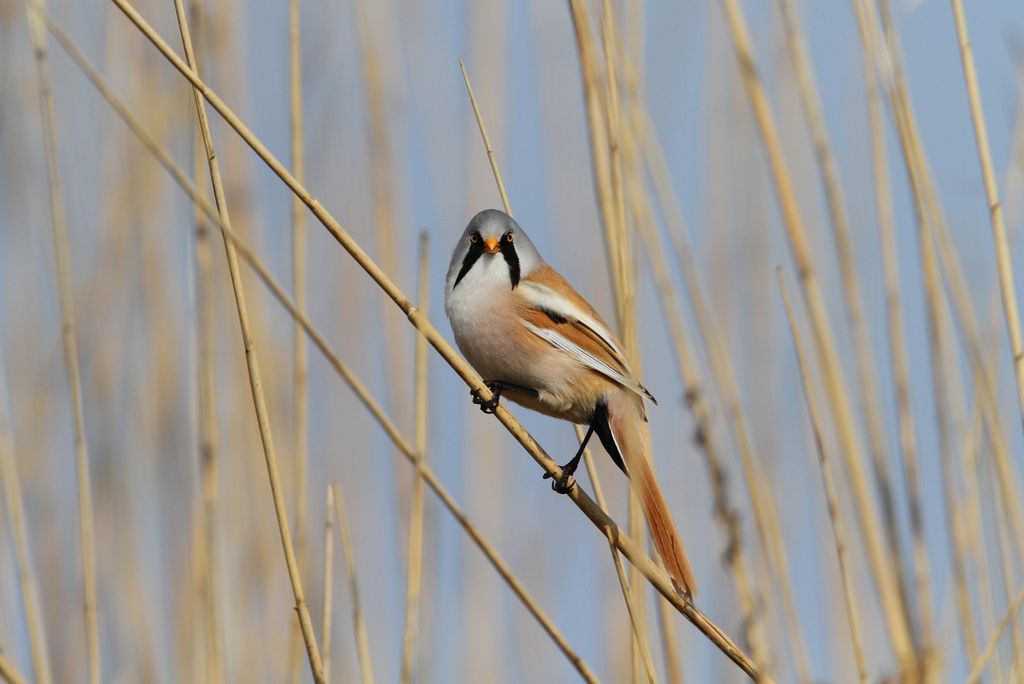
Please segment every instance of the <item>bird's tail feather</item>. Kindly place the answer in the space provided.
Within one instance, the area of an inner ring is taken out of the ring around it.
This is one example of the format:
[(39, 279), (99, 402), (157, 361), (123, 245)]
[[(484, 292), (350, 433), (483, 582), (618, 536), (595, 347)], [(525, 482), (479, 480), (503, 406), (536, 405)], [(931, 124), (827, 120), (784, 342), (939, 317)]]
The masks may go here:
[(691, 598), (698, 594), (694, 576), (665, 499), (645, 450), (641, 432), (641, 425), (644, 419), (642, 401), (637, 398), (623, 396), (618, 406), (609, 406), (609, 425), (617, 446), (625, 464), (628, 476), (640, 501), (656, 548), (669, 574), (675, 581), (682, 593)]

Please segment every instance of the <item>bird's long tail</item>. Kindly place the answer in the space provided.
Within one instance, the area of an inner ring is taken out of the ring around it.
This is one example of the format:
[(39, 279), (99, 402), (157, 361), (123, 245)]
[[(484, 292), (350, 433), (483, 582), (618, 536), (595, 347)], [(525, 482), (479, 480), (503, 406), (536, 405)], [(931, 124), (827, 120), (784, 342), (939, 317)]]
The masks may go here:
[(656, 548), (668, 572), (683, 593), (691, 598), (697, 595), (697, 589), (692, 570), (671, 516), (667, 502), (658, 483), (651, 463), (646, 454), (641, 430), (644, 419), (644, 407), (640, 398), (622, 394), (608, 402), (608, 422), (615, 442), (626, 468), (627, 474), (640, 501)]

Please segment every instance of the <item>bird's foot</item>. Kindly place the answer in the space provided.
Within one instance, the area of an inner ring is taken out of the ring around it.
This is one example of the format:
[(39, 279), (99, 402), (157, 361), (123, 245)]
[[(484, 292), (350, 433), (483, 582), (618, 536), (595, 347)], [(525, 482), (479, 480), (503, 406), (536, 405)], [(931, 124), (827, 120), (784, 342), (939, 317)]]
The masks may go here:
[(503, 387), (498, 383), (490, 381), (483, 382), (493, 395), (490, 400), (484, 400), (480, 395), (479, 390), (471, 390), (473, 404), (478, 405), (483, 413), (488, 414), (493, 414), (498, 406)]
[(492, 397), (489, 401), (481, 398), (478, 390), (471, 390), (471, 394), (473, 398), (473, 403), (479, 406), (484, 413), (493, 414), (498, 406), (501, 395), (504, 390), (512, 391), (523, 395), (530, 396), (535, 398), (539, 396), (538, 390), (499, 380), (485, 380), (484, 385), (492, 392)]
[(575, 487), (576, 482), (573, 476), (578, 466), (582, 451), (581, 447), (581, 452), (563, 466), (561, 467), (562, 473), (558, 478), (554, 478), (550, 473), (545, 473), (542, 479), (553, 479), (551, 486), (552, 490), (560, 494), (568, 494)]

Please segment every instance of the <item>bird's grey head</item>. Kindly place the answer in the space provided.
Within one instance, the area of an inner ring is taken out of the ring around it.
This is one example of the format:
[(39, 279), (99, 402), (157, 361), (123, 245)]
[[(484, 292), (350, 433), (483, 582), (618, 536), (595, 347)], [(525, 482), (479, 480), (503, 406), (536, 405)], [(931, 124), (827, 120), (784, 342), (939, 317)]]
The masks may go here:
[(511, 289), (517, 288), (518, 282), (544, 262), (534, 246), (525, 233), (512, 217), (499, 210), (487, 209), (476, 214), (464, 230), (454, 251), (447, 275), (446, 282), (448, 292), (452, 292), (473, 269), (489, 267), (492, 260), (500, 259), (507, 268)]

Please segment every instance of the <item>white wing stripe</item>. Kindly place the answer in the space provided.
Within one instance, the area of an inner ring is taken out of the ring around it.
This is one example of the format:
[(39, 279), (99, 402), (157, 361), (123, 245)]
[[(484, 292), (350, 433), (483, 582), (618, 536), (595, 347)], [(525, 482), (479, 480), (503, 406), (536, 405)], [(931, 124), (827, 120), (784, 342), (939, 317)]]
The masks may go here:
[(649, 396), (648, 392), (639, 384), (623, 375), (595, 356), (591, 353), (572, 342), (554, 330), (537, 326), (522, 319), (522, 324), (530, 331), (556, 348), (566, 352), (582, 364), (618, 383), (624, 387), (642, 396)]
[(531, 304), (538, 308), (550, 311), (569, 319), (577, 321), (586, 327), (608, 345), (621, 360), (624, 356), (616, 344), (611, 334), (598, 322), (549, 287), (528, 281), (520, 284), (519, 290)]

